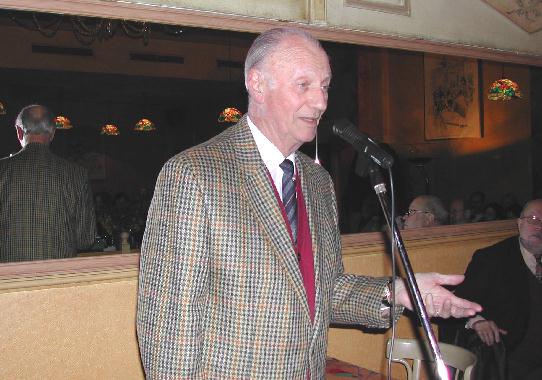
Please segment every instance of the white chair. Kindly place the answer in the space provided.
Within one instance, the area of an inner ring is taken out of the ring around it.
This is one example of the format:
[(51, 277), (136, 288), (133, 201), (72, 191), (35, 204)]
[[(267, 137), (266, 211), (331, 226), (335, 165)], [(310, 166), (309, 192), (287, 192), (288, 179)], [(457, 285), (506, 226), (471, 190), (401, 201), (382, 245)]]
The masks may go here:
[[(420, 369), (422, 361), (427, 360), (433, 361), (430, 348), (426, 343), (424, 348), (420, 345), (420, 341), (413, 339), (399, 339), (395, 340), (393, 351), (392, 361), (399, 363), (405, 366), (408, 380), (417, 380), (420, 376)], [(476, 362), (476, 355), (465, 349), (454, 345), (443, 343), (439, 343), (440, 350), (445, 364), (456, 369), (454, 378), (457, 380), (460, 372), (463, 371), (463, 380), (470, 380), (472, 371)], [(386, 357), (389, 358), (391, 347), (391, 339), (387, 342)]]

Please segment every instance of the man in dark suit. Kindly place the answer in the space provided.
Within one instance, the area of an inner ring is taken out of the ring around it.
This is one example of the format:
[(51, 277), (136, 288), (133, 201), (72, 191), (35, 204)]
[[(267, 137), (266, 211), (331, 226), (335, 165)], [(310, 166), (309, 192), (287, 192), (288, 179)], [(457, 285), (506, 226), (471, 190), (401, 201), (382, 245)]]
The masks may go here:
[[(256, 39), (249, 51), (245, 63), (245, 82), (249, 95), (248, 115), (216, 137), (169, 160), (160, 173), (149, 212), (141, 251), (137, 327), (142, 362), (148, 379), (308, 379), (324, 378), (328, 328), (330, 322), (383, 327), (390, 325), (389, 308), (382, 302), (389, 294), (389, 279), (344, 274), (334, 188), (329, 173), (297, 150), (302, 144), (313, 139), (320, 119), (327, 106), (327, 92), (331, 76), (328, 58), (317, 40), (301, 29), (281, 28), (267, 31)], [(439, 285), (461, 282), (462, 276), (425, 274), (418, 277), (422, 294), (433, 294), (432, 314), (463, 316), (472, 315), (479, 305), (459, 299)], [(397, 281), (396, 297), (398, 305), (411, 306), (402, 281)]]
[[(465, 274), (465, 280), (456, 290), (457, 295), (471, 299), (483, 306), (483, 312), (468, 320), (464, 328), (475, 333), (486, 346), (497, 346), (504, 342), (507, 359), (509, 379), (542, 379), (542, 279), (542, 267), (540, 263), (542, 252), (542, 199), (535, 199), (526, 204), (518, 220), (519, 236), (509, 238), (494, 245), (475, 252)], [(460, 331), (463, 336), (468, 335), (468, 331)], [(488, 371), (494, 372), (485, 362)], [(493, 375), (486, 375), (487, 379)]]
[(18, 153), (0, 160), (0, 262), (33, 260), (74, 257), (79, 249), (84, 249), (92, 245), (96, 234), (95, 217), (92, 196), (87, 175), (84, 169), (53, 154), (49, 149), (49, 144), (53, 139), (55, 131), (53, 116), (46, 107), (39, 105), (31, 105), (22, 109), (16, 120), (16, 128), (17, 136), (22, 148)]

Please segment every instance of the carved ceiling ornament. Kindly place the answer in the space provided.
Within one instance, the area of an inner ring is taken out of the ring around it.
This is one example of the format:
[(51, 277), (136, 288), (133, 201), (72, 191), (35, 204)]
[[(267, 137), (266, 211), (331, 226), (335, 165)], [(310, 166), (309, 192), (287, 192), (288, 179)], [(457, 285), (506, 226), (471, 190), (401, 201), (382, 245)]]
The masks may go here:
[(529, 33), (533, 33), (542, 30), (542, 0), (481, 0), (486, 3), (508, 18), (514, 23)]

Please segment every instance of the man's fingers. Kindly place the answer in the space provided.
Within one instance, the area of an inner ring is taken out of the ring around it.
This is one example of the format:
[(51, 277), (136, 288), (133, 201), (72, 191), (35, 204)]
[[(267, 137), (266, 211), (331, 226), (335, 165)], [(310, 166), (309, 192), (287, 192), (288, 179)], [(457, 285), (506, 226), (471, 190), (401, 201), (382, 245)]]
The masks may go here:
[(457, 274), (447, 275), (440, 274), (436, 274), (437, 276), (437, 281), (439, 285), (457, 285), (461, 283), (464, 279), (464, 275)]

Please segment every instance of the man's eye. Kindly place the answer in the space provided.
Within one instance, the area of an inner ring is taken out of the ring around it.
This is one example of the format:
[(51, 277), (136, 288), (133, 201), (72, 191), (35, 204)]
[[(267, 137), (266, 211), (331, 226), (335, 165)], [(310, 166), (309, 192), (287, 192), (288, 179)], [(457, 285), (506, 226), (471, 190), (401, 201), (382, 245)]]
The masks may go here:
[(322, 91), (323, 90), (326, 92), (328, 92), (330, 87), (330, 85), (323, 85), (322, 87)]
[(305, 89), (309, 87), (309, 86), (308, 82), (300, 82), (298, 85), (300, 88)]

